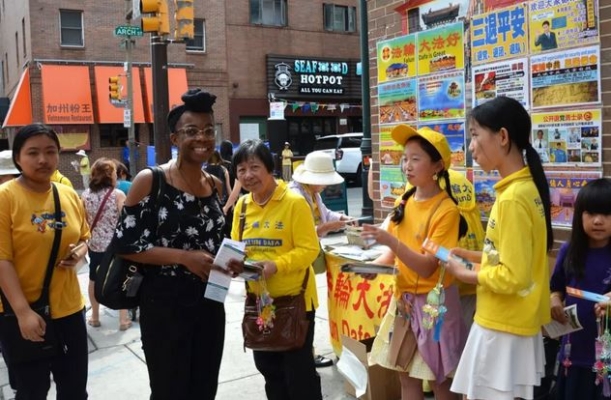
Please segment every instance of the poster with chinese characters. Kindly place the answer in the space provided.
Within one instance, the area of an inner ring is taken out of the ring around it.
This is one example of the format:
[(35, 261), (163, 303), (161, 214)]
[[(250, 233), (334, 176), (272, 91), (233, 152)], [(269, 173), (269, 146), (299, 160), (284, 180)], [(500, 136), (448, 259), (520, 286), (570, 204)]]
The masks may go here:
[(474, 169), (473, 172), (473, 182), (476, 199), (476, 203), (480, 211), (482, 220), (488, 220), (491, 209), (495, 201), (496, 197), (494, 186), (501, 178), (498, 171), (494, 171), (486, 172), (482, 170)]
[(602, 111), (598, 109), (586, 109), (582, 110), (573, 110), (558, 112), (536, 113), (531, 114), (532, 124), (532, 130), (531, 143), (540, 156), (543, 163), (552, 166), (569, 166), (592, 167), (602, 165)]
[(550, 190), (551, 209), (552, 225), (558, 227), (566, 227), (570, 228), (572, 225), (574, 206), (578, 191), (582, 187), (588, 182), (602, 177), (602, 173), (598, 171), (545, 171)]
[(378, 96), (380, 124), (397, 123), (417, 120), (417, 104), (416, 97), (417, 83), (416, 79), (405, 79), (407, 80), (394, 81), (378, 85)]
[(399, 167), (403, 156), (403, 146), (396, 143), (391, 136), (391, 131), (397, 125), (380, 125), (380, 165)]
[(456, 23), (424, 31), (418, 33), (417, 40), (418, 68), (417, 72), (419, 76), (445, 71), (460, 69), (464, 69), (464, 45), (463, 41), (464, 29), (462, 22)]
[(394, 207), (395, 200), (403, 194), (405, 190), (406, 181), (400, 168), (396, 166), (390, 166), (380, 165), (380, 188), (381, 202), (383, 207), (391, 208)]
[(600, 61), (600, 46), (592, 46), (532, 56), (530, 68), (532, 97), (532, 109), (569, 106), (601, 104), (601, 81), (599, 65)]
[(455, 72), (429, 75), (418, 79), (418, 109), (420, 121), (433, 121), (445, 119), (465, 118), (465, 87), (464, 72)]
[(416, 76), (416, 34), (412, 35), (406, 35), (377, 43), (377, 55), (378, 77), (378, 83), (386, 82), (397, 79), (403, 79)]
[(473, 64), (488, 63), (512, 57), (526, 55), (528, 50), (527, 46), (528, 42), (527, 34), (526, 13), (526, 6), (523, 4), (510, 7), (499, 9), (473, 17), (471, 24), (471, 46), (473, 57)]
[(530, 96), (528, 73), (528, 60), (525, 58), (520, 58), (500, 62), (476, 66), (473, 67), (472, 103), (474, 107), (500, 96), (510, 97), (520, 102), (526, 109), (530, 108)]
[(452, 155), (452, 168), (458, 167), (463, 168), (466, 166), (465, 147), (465, 125), (464, 120), (457, 120), (455, 121), (447, 121), (432, 123), (420, 124), (418, 128), (427, 127), (443, 134), (447, 139), (451, 149)]
[(529, 2), (529, 14), (530, 50), (531, 54), (558, 49), (570, 47), (582, 46), (599, 42), (599, 29), (598, 25), (599, 19), (598, 0), (569, 0), (539, 1), (535, 0)]

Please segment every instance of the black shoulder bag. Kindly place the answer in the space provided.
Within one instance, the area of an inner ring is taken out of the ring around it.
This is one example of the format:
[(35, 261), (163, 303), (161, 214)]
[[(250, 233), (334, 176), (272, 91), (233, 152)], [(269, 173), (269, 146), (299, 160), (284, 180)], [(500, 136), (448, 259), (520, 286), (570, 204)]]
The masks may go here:
[[(94, 293), (96, 300), (101, 304), (113, 310), (128, 309), (138, 308), (140, 299), (139, 291), (143, 278), (143, 265), (123, 258), (116, 253), (116, 246), (118, 239), (115, 230), (115, 234), (97, 269), (95, 274)], [(150, 195), (155, 197), (154, 209), (153, 216), (157, 222), (159, 207), (159, 200), (165, 188), (165, 178), (163, 170), (158, 167), (153, 167), (153, 180)]]
[(3, 292), (0, 292), (4, 312), (0, 320), (0, 341), (2, 345), (2, 352), (6, 355), (9, 365), (29, 362), (55, 356), (67, 350), (61, 342), (52, 321), (51, 316), (49, 294), (50, 284), (61, 240), (63, 225), (61, 217), (61, 206), (58, 191), (54, 183), (52, 185), (55, 208), (54, 240), (48, 263), (40, 297), (30, 305), (31, 309), (40, 315), (44, 320), (46, 325), (44, 338), (44, 342), (36, 342), (24, 339), (16, 316)]

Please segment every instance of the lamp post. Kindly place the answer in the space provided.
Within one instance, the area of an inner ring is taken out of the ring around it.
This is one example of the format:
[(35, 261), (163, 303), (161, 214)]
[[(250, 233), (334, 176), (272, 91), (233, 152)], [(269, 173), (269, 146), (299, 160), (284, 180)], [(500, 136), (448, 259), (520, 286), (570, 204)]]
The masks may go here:
[(368, 36), (368, 23), (367, 4), (366, 0), (360, 0), (360, 36), (361, 70), (362, 117), (363, 131), (363, 139), (361, 144), (362, 162), (361, 174), (362, 190), (362, 215), (364, 222), (373, 222), (373, 203), (368, 194), (368, 175), (372, 153), (371, 136), (371, 129), (370, 86)]

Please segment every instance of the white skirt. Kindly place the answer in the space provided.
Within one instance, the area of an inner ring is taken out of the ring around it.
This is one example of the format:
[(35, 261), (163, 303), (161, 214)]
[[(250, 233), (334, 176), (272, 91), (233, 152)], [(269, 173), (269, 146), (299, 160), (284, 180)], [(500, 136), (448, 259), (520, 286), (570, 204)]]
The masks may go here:
[(503, 332), (486, 329), (474, 322), (455, 374), (451, 388), (453, 392), (465, 394), (468, 399), (495, 400), (512, 400), (516, 398), (533, 399), (533, 387), (539, 385), (544, 373), (545, 360), (544, 355), (543, 339), (540, 333), (534, 336), (520, 336)]

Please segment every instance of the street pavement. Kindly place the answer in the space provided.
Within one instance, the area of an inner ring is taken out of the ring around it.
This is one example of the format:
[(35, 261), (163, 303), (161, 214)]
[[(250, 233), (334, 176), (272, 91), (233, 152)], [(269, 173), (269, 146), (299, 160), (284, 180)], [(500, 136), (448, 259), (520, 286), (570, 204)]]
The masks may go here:
[[(128, 331), (119, 331), (118, 312), (101, 307), (100, 314), (101, 327), (95, 328), (87, 325), (89, 344), (89, 362), (88, 385), (89, 399), (138, 400), (148, 399), (150, 395), (149, 381), (140, 336), (140, 330), (137, 321)], [(226, 315), (226, 334), (217, 395), (217, 400), (250, 399), (265, 399), (264, 380), (255, 368), (251, 350), (244, 350), (241, 328), (244, 299), (244, 284), (236, 279), (232, 284), (225, 303)], [(320, 306), (316, 314), (314, 343), (317, 353), (336, 360), (330, 343), (328, 323), (326, 275), (316, 275)], [(335, 400), (355, 399), (344, 392), (344, 381), (335, 366), (318, 369), (321, 379), (324, 399)], [(356, 217), (360, 217), (362, 204), (361, 187), (348, 189), (348, 214)], [(3, 360), (0, 360), (0, 397), (5, 400), (14, 399), (14, 395), (8, 383), (8, 375)], [(90, 305), (87, 291), (88, 281), (88, 266), (84, 266), (78, 273), (79, 283), (89, 311)], [(55, 389), (53, 385), (47, 399), (55, 399)], [(339, 234), (326, 239), (335, 242), (343, 236)]]

